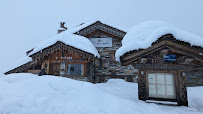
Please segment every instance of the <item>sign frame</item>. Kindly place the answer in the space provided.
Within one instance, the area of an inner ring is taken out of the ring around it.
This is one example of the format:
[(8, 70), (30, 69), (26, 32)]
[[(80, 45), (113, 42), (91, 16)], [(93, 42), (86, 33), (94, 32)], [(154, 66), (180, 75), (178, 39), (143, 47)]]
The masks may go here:
[(113, 39), (114, 38), (109, 37), (107, 38), (89, 38), (89, 39), (93, 44), (95, 47), (112, 47)]

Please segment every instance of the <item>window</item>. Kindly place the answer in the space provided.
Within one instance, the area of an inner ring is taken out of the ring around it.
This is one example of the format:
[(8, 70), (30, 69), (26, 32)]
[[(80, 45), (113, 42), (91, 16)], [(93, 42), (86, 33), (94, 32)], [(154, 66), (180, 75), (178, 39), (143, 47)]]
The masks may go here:
[(67, 69), (67, 75), (83, 75), (83, 64), (68, 64)]
[(149, 92), (149, 97), (162, 98), (169, 98), (174, 99), (176, 98), (175, 87), (175, 82), (173, 74), (167, 73), (149, 73), (148, 76)]

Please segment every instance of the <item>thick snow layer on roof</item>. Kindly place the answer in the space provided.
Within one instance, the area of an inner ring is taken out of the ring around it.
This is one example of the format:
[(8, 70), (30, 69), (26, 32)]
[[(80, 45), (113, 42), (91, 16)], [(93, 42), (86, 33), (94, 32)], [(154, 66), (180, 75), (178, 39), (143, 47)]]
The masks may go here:
[(28, 54), (28, 56), (29, 56), (51, 45), (52, 45), (58, 41), (60, 41), (66, 44), (82, 50), (92, 54), (95, 56), (100, 57), (99, 53), (98, 52), (92, 43), (87, 38), (80, 36), (72, 34), (75, 33), (85, 28), (86, 27), (91, 25), (99, 21), (100, 22), (102, 23), (110, 26), (125, 32), (129, 31), (126, 28), (113, 25), (102, 21), (97, 20), (93, 20), (95, 21), (88, 22), (77, 26), (67, 30), (63, 32), (58, 35), (57, 35), (42, 43), (36, 46), (33, 51)]
[(168, 34), (172, 34), (176, 39), (190, 43), (192, 45), (199, 46), (203, 47), (203, 38), (200, 37), (191, 33), (187, 32), (177, 28), (176, 27), (165, 22), (159, 21), (148, 21), (139, 24), (133, 27), (124, 37), (122, 41), (122, 47), (117, 50), (116, 53), (116, 60), (119, 61), (120, 61), (120, 56), (121, 56), (127, 52), (134, 50), (143, 49), (145, 49), (151, 46), (152, 43), (162, 36)]
[(6, 72), (14, 69), (20, 66), (32, 61), (32, 58), (30, 57), (26, 57), (18, 61), (13, 65), (9, 67), (8, 68), (7, 70), (6, 68)]
[(28, 54), (28, 56), (29, 56), (39, 51), (41, 51), (41, 50), (54, 44), (58, 41), (60, 41), (66, 44), (67, 45), (71, 46), (84, 51), (90, 53), (94, 55), (94, 56), (99, 58), (100, 56), (97, 50), (90, 40), (82, 36), (76, 35), (69, 33), (69, 31), (65, 31), (61, 33), (53, 37), (52, 37), (46, 41), (43, 42), (36, 46), (33, 51)]

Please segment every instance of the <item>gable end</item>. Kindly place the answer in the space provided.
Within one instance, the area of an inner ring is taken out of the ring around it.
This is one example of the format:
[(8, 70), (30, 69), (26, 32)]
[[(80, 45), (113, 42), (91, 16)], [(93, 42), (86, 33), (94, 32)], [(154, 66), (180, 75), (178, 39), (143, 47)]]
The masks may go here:
[(100, 30), (109, 34), (113, 35), (118, 38), (123, 38), (126, 33), (126, 32), (123, 31), (118, 29), (102, 23), (99, 21), (97, 21), (97, 22), (91, 25), (86, 27), (87, 28), (84, 28), (79, 31), (73, 34), (75, 34), (83, 36), (87, 36), (87, 35), (92, 33), (93, 32), (97, 30)]

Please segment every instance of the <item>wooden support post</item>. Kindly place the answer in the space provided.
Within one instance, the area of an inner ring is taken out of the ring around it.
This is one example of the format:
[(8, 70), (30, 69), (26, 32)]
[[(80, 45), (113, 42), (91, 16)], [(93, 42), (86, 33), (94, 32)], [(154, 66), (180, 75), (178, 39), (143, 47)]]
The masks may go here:
[(95, 85), (96, 82), (94, 81), (96, 81), (95, 78), (95, 59), (93, 59), (93, 71), (92, 75), (93, 73), (92, 77), (92, 81)]
[(47, 65), (47, 74), (49, 74), (50, 62), (50, 58), (48, 58)]
[(187, 90), (186, 81), (186, 74), (182, 73), (184, 72), (179, 71), (178, 76), (179, 74), (179, 85), (180, 83), (179, 90), (179, 96), (177, 100), (179, 106), (188, 106)]
[(146, 99), (146, 87), (145, 89), (146, 85), (146, 79), (145, 81), (146, 77), (146, 71), (142, 70), (138, 70), (138, 99), (141, 100), (145, 101)]

